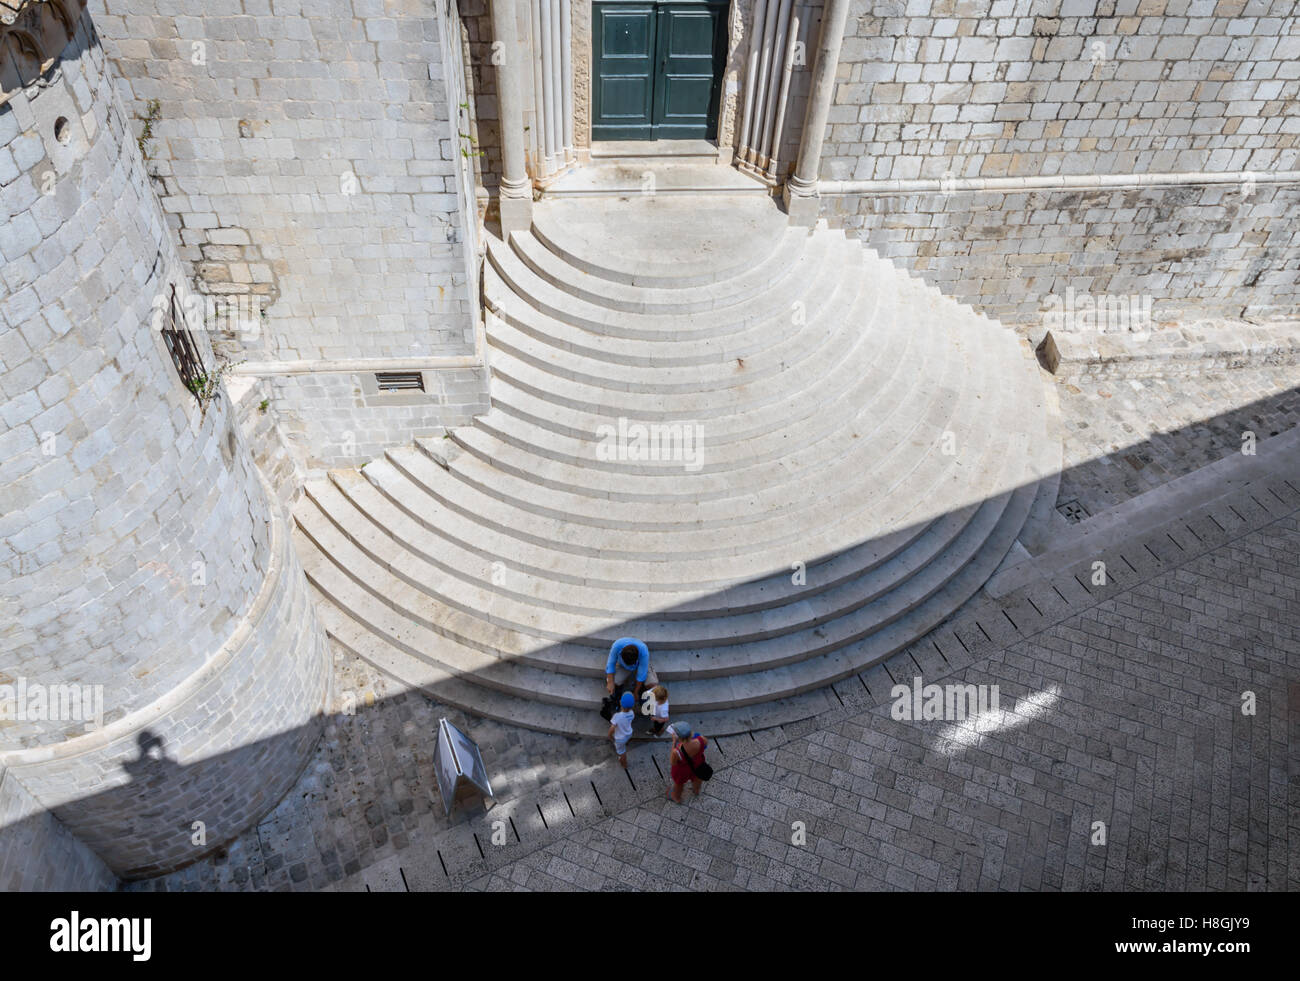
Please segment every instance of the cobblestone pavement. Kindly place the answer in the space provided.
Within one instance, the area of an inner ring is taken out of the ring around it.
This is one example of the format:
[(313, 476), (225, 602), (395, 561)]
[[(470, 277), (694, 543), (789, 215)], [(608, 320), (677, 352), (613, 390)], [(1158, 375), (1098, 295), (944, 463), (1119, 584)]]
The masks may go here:
[[(470, 888), (498, 890), (773, 889), (1283, 890), (1300, 886), (1300, 511), (1123, 593), (957, 673), (963, 683), (1000, 687), (1000, 709), (976, 724), (895, 721), (886, 702), (719, 771), (702, 796), (681, 806), (655, 799), (573, 833), (471, 882)], [(1257, 698), (1257, 715), (1242, 714), (1243, 692)]]
[(1260, 441), (1300, 425), (1300, 367), (1287, 367), (1244, 369), (1190, 377), (1091, 380), (1057, 383), (1063, 429), (1064, 468), (1057, 500), (1059, 508), (1077, 501), (1088, 517), (1242, 449), (1242, 433), (1252, 431)]

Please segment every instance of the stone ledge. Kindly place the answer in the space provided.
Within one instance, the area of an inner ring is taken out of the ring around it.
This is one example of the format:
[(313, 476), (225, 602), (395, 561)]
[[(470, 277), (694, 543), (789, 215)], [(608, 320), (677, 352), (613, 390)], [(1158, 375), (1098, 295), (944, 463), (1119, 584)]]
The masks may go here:
[(1207, 371), (1294, 365), (1300, 362), (1300, 323), (1290, 322), (1262, 325), (1231, 322), (1215, 327), (1192, 326), (1130, 333), (1074, 332), (1050, 332), (1060, 356), (1055, 376), (1059, 379), (1132, 378), (1197, 374)]

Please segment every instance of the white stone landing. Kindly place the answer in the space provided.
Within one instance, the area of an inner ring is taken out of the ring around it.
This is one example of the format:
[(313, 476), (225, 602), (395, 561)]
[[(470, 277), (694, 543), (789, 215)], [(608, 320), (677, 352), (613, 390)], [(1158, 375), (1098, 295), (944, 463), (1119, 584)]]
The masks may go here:
[[(791, 229), (769, 199), (648, 196), (621, 200), (544, 200), (537, 207), (533, 232), (490, 241), (484, 276), (492, 409), (467, 428), (390, 451), (364, 468), (309, 485), (295, 512), (300, 553), (328, 631), (344, 646), (404, 683), (471, 712), (543, 730), (600, 737), (606, 728), (597, 715), (608, 645), (625, 634), (646, 639), (676, 716), (716, 735), (807, 718), (828, 705), (827, 686), (887, 657), (944, 621), (982, 586), (1008, 554), (1045, 481), (1050, 494), (1061, 451), (1037, 362), (1017, 335), (910, 277), (838, 231)], [(698, 444), (659, 443), (660, 460), (638, 454), (637, 425), (699, 436)]]

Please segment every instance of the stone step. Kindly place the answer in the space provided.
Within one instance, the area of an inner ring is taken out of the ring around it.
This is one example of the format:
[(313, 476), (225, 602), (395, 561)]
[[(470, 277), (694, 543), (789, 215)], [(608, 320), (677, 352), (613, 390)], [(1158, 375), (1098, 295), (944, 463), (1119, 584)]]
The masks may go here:
[[(770, 437), (775, 431), (799, 428), (821, 413), (848, 415), (853, 406), (860, 405), (908, 365), (907, 350), (916, 333), (900, 331), (885, 332), (880, 343), (872, 344), (866, 331), (858, 331), (857, 338), (823, 377), (815, 400), (802, 391), (776, 391), (776, 399), (765, 404), (743, 403), (734, 409), (717, 405), (700, 428), (702, 446), (714, 447)], [(631, 406), (625, 398), (615, 397), (599, 412), (555, 398), (555, 385), (543, 371), (518, 362), (496, 365), (490, 408), (573, 438), (610, 431), (601, 427), (618, 426), (620, 419), (646, 426), (654, 424), (670, 425), (675, 421), (662, 409), (641, 413), (644, 401)], [(871, 349), (859, 359), (854, 353), (865, 344)], [(699, 417), (675, 420), (680, 425), (696, 423)]]
[[(832, 410), (840, 407), (834, 400), (822, 405), (819, 399), (805, 396), (799, 408), (788, 408), (792, 399), (775, 384), (771, 397), (748, 388), (723, 391), (709, 406), (699, 394), (678, 399), (647, 397), (634, 403), (630, 396), (600, 390), (600, 386), (552, 376), (503, 352), (494, 362), (494, 374), (505, 381), (494, 397), (499, 412), (489, 413), (486, 430), (509, 443), (510, 423), (502, 420), (500, 428), (493, 422), (504, 415), (576, 440), (580, 431), (595, 439), (623, 420), (640, 423), (675, 421), (700, 425), (705, 446), (722, 448), (724, 454), (710, 453), (718, 461), (740, 458), (741, 450), (726, 444), (747, 442), (763, 436), (778, 443), (817, 407)], [(879, 345), (859, 335), (857, 343), (874, 349), (856, 363), (860, 378), (846, 378), (842, 369), (852, 351), (828, 358), (824, 371), (811, 367), (805, 369), (809, 384), (826, 384), (832, 396), (876, 390), (855, 408), (861, 416), (873, 405), (902, 405), (915, 412), (918, 406), (901, 398), (907, 390), (935, 383), (934, 374), (943, 369), (953, 345), (945, 342), (927, 346), (939, 352), (923, 362), (922, 352), (894, 351), (898, 343), (912, 343), (918, 331), (894, 331)], [(1007, 357), (1015, 358), (1015, 350), (1009, 341), (1002, 351), (992, 350), (996, 345), (981, 345), (955, 354), (968, 359), (964, 369), (991, 384), (1008, 375)], [(592, 458), (595, 450), (569, 448), (561, 456)], [(801, 370), (793, 369), (787, 383), (805, 376)], [(728, 394), (745, 401), (735, 405), (722, 400)], [(679, 401), (685, 404), (676, 411), (663, 408)], [(851, 389), (836, 391), (845, 381), (855, 383)], [(646, 466), (639, 469), (648, 474), (659, 468)], [(699, 413), (693, 418), (682, 414), (690, 409)], [(811, 433), (824, 432), (828, 422)], [(546, 405), (554, 405), (552, 412), (543, 412)], [(698, 421), (703, 415), (709, 426)]]
[[(630, 560), (570, 557), (481, 527), (470, 544), (453, 537), (447, 524), (439, 524), (436, 531), (415, 518), (367, 480), (339, 473), (331, 485), (316, 481), (307, 486), (309, 496), (338, 529), (375, 561), (391, 565), (403, 549), (435, 569), (411, 577), (412, 584), (422, 589), (443, 573), (522, 602), (541, 603), (552, 609), (581, 614), (599, 611), (603, 616), (624, 621), (652, 610), (658, 619), (692, 619), (762, 611), (797, 600), (810, 598), (878, 570), (907, 551), (913, 566), (923, 557), (936, 557), (974, 516), (978, 503), (946, 513), (929, 524), (916, 523), (825, 556), (804, 561), (806, 582), (792, 594), (792, 568), (786, 565), (764, 576), (756, 566), (748, 577), (722, 586), (686, 588), (676, 579), (650, 585), (624, 581), (638, 573)], [(389, 491), (396, 498), (402, 491)]]
[[(534, 273), (513, 251), (497, 240), (490, 240), (487, 252), (488, 263), (503, 285), (541, 312), (573, 326), (612, 337), (653, 339), (666, 336), (681, 341), (728, 334), (757, 322), (789, 322), (789, 306), (813, 287), (824, 290), (841, 278), (851, 256), (862, 256), (861, 246), (837, 234), (814, 235), (797, 260), (769, 290), (717, 311), (707, 310), (681, 314), (620, 312), (570, 295)], [(786, 299), (785, 305), (773, 307), (776, 299)]]
[[(407, 586), (402, 595), (427, 597), (436, 604), (428, 608), (436, 615), (438, 603), (524, 634), (556, 641), (580, 637), (603, 648), (630, 631), (654, 639), (659, 648), (715, 646), (762, 640), (814, 627), (873, 602), (931, 564), (951, 560), (949, 551), (979, 510), (974, 505), (929, 524), (915, 540), (867, 568), (857, 565), (894, 543), (872, 542), (837, 556), (814, 574), (817, 590), (793, 585), (788, 567), (777, 575), (724, 591), (726, 597), (696, 591), (690, 617), (672, 616), (672, 609), (653, 609), (643, 595), (594, 585), (576, 586), (542, 577), (524, 576), (467, 554), (427, 548), (431, 535), (418, 533), (400, 540), (396, 536), (403, 523), (380, 529), (372, 520), (375, 512), (360, 513), (348, 498), (326, 486), (314, 486), (310, 497), (317, 508), (304, 508), (297, 521), (311, 539), (359, 582), (393, 603), (400, 592), (382, 580), (389, 575)], [(820, 575), (828, 571), (840, 580), (836, 584), (819, 584)], [(742, 605), (729, 606), (733, 595)]]
[[(771, 339), (745, 357), (725, 362), (711, 359), (694, 364), (673, 366), (671, 370), (611, 359), (621, 353), (610, 351), (611, 357), (598, 359), (539, 340), (534, 334), (519, 328), (516, 317), (500, 319), (488, 329), (489, 364), (495, 367), (498, 350), (558, 377), (605, 389), (612, 393), (683, 395), (693, 393), (713, 393), (721, 389), (735, 388), (805, 365), (821, 365), (851, 343), (856, 324), (832, 313), (812, 320)], [(828, 302), (846, 315), (856, 296), (850, 283), (837, 286)]]
[[(684, 344), (685, 337), (658, 330), (651, 336), (613, 336), (571, 325), (533, 307), (527, 299), (505, 289), (498, 273), (489, 266), (485, 271), (485, 287), (489, 292), (488, 307), (494, 315), (488, 326), (489, 340), (497, 336), (503, 324), (515, 329), (546, 348), (556, 349), (566, 361), (571, 354), (588, 363), (587, 372), (595, 370), (594, 361), (664, 372), (683, 366), (699, 366), (750, 359), (781, 341), (795, 330), (831, 317), (832, 322), (846, 316), (850, 305), (859, 303), (865, 291), (880, 286), (863, 265), (861, 275), (826, 276), (802, 287), (813, 292), (791, 300), (785, 297), (766, 320), (754, 319), (721, 333), (694, 338), (693, 343)], [(897, 303), (878, 303), (871, 292), (872, 303), (863, 303), (856, 316), (861, 327), (869, 330), (875, 320), (897, 312)], [(772, 329), (779, 320), (782, 331)]]
[[(631, 634), (647, 638), (656, 653), (656, 666), (681, 662), (673, 655), (683, 653), (695, 676), (732, 674), (780, 663), (803, 648), (801, 643), (786, 644), (782, 639), (826, 626), (817, 636), (828, 637), (852, 622), (849, 615), (872, 603), (875, 617), (898, 616), (910, 609), (919, 594), (905, 588), (909, 578), (923, 568), (932, 577), (945, 562), (926, 564), (923, 556), (903, 557), (874, 575), (856, 578), (830, 591), (756, 612), (686, 620), (670, 620), (647, 616), (632, 620), (571, 613), (514, 599), (498, 589), (475, 586), (441, 572), (408, 551), (396, 549), (352, 522), (357, 544), (320, 512), (305, 507), (297, 519), (302, 532), (359, 590), (402, 617), (483, 653), (504, 654), (542, 669), (599, 674), (603, 654), (617, 638)], [(348, 588), (337, 582), (328, 588), (333, 601), (361, 620), (364, 611)], [(959, 569), (977, 533), (989, 531), (988, 518), (979, 516), (986, 527), (976, 526), (963, 547), (953, 544), (952, 569)], [(313, 496), (319, 506), (327, 499)]]
[[(610, 643), (630, 632), (631, 623), (598, 635), (572, 634), (550, 637), (504, 625), (490, 618), (500, 603), (475, 613), (449, 606), (369, 562), (326, 521), (317, 519), (304, 507), (297, 525), (326, 563), (313, 563), (307, 575), (337, 606), (374, 631), (391, 633), (399, 644), (404, 631), (424, 631), (439, 638), (436, 644), (422, 639), (421, 650), (437, 650), (440, 662), (462, 675), (477, 674), (485, 664), (506, 661), (514, 667), (566, 675), (562, 686), (551, 691), (540, 678), (531, 679), (526, 690), (561, 705), (575, 696), (571, 676), (584, 675), (598, 684)], [(807, 628), (726, 644), (691, 643), (691, 635), (646, 632), (658, 676), (667, 683), (689, 679), (718, 681), (793, 665), (852, 644), (900, 619), (929, 600), (978, 557), (1012, 495), (987, 502), (953, 546), (951, 560), (933, 564), (886, 593), (824, 624), (809, 621)], [(710, 621), (669, 621), (672, 630), (696, 629)]]
[[(470, 684), (397, 648), (356, 624), (326, 601), (321, 603), (321, 620), (332, 637), (346, 649), (401, 684), (426, 693), (431, 698), (478, 716), (539, 731), (589, 738), (607, 738), (608, 726), (593, 707), (573, 708), (563, 707)], [(715, 736), (748, 733), (763, 728), (788, 724), (821, 714), (834, 703), (825, 692), (813, 691), (795, 697), (737, 709), (717, 711), (698, 711), (688, 719), (696, 730)], [(654, 739), (645, 733), (643, 724), (634, 729), (633, 739), (639, 742)], [(674, 709), (674, 715), (686, 718), (684, 710)], [(313, 590), (319, 602), (323, 597)]]
[(574, 267), (593, 276), (627, 285), (668, 288), (687, 288), (730, 279), (763, 262), (779, 246), (789, 225), (778, 212), (761, 203), (731, 200), (721, 206), (700, 201), (685, 223), (676, 212), (666, 220), (664, 202), (643, 196), (620, 204), (618, 222), (625, 233), (617, 250), (598, 247), (608, 234), (608, 218), (594, 214), (587, 202), (549, 201), (546, 218), (539, 214), (530, 232), (549, 250)]
[(758, 264), (730, 278), (697, 286), (670, 288), (624, 284), (592, 276), (556, 255), (531, 233), (513, 233), (509, 243), (511, 250), (536, 276), (573, 297), (610, 310), (642, 314), (681, 314), (718, 311), (764, 294), (779, 294), (784, 280), (800, 267), (799, 259), (811, 245), (822, 245), (824, 236), (809, 236), (803, 229), (787, 229), (778, 248)]
[[(720, 661), (717, 649), (663, 651), (653, 660), (657, 674), (670, 688), (675, 711), (686, 714), (742, 707), (802, 694), (854, 674), (891, 655), (937, 625), (973, 595), (1005, 556), (1032, 503), (1034, 489), (1031, 485), (1007, 496), (992, 529), (978, 527), (971, 533), (984, 535), (974, 558), (964, 564), (929, 568), (886, 598), (814, 631), (728, 649)], [(572, 660), (574, 653), (565, 642), (543, 645), (541, 650), (514, 651), (510, 645), (518, 635), (454, 611), (439, 614), (436, 631), (412, 618), (409, 610), (401, 613), (358, 585), (314, 546), (304, 546), (304, 568), (312, 584), (353, 623), (436, 672), (505, 694), (518, 693), (530, 699), (565, 707), (597, 706), (602, 692), (603, 652), (591, 647), (584, 652), (596, 662), (585, 677), (556, 670), (557, 665)], [(450, 638), (451, 625), (472, 628), (490, 654)], [(406, 684), (428, 687), (398, 672), (392, 673)], [(882, 613), (887, 602), (894, 613)], [(757, 663), (759, 670), (742, 670)]]
[[(908, 520), (918, 524), (929, 519), (926, 503), (942, 492), (949, 507), (961, 500), (978, 500), (999, 486), (981, 467), (1000, 457), (1000, 446), (985, 454), (947, 457), (940, 453), (913, 456), (890, 472), (891, 456), (860, 462), (855, 458), (838, 459), (825, 484), (834, 490), (813, 499), (798, 486), (768, 488), (744, 504), (754, 516), (752, 522), (670, 523), (671, 514), (689, 520), (691, 503), (671, 507), (652, 500), (641, 506), (656, 519), (657, 530), (577, 525), (573, 513), (556, 518), (529, 511), (529, 498), (512, 499), (490, 474), (477, 488), (464, 483), (426, 457), (411, 450), (395, 450), (366, 468), (367, 479), (405, 511), (437, 532), (458, 527), (458, 518), (506, 536), (506, 547), (485, 554), (492, 558), (519, 556), (512, 551), (522, 543), (550, 552), (565, 552), (594, 560), (641, 561), (661, 570), (665, 556), (676, 556), (670, 581), (696, 582), (699, 575), (711, 573), (700, 585), (710, 587), (746, 579), (759, 560), (766, 558), (785, 569), (789, 542), (798, 540), (805, 556), (815, 557), (861, 537), (882, 534)], [(860, 492), (848, 477), (871, 477), (872, 465), (891, 475), (877, 478), (872, 492)], [(954, 474), (953, 466), (961, 466), (968, 485), (962, 489), (940, 483)], [(657, 577), (650, 576), (627, 584), (635, 588), (656, 588)], [(598, 571), (604, 581), (622, 582), (614, 568)], [(820, 525), (816, 532), (789, 532), (812, 521)], [(721, 576), (720, 558), (737, 567), (729, 576)], [(844, 538), (839, 526), (847, 522), (855, 531)], [(463, 530), (464, 541), (473, 540), (473, 527)], [(761, 554), (759, 542), (765, 542), (774, 554)], [(904, 444), (899, 440), (892, 452), (901, 455)], [(964, 421), (977, 427), (983, 419), (975, 417)], [(1020, 479), (1018, 470), (1004, 479)], [(551, 567), (537, 561), (537, 570)]]
[[(656, 645), (669, 648), (699, 643), (735, 643), (819, 624), (879, 596), (934, 560), (932, 567), (943, 564), (934, 559), (938, 550), (932, 544), (913, 546), (894, 561), (894, 568), (882, 567), (874, 581), (865, 576), (830, 594), (794, 598), (799, 611), (782, 622), (769, 615), (746, 622), (744, 616), (727, 617), (723, 629), (712, 628), (704, 635), (697, 633), (685, 639), (669, 625), (652, 619), (634, 622), (637, 633), (656, 638)], [(595, 636), (603, 646), (630, 629), (625, 617), (609, 617), (616, 629), (601, 637), (599, 620), (571, 616), (546, 627), (539, 625), (548, 619), (555, 621), (554, 610), (548, 606), (538, 610), (510, 609), (526, 605), (488, 586), (474, 586), (459, 596), (429, 588), (429, 584), (446, 575), (446, 570), (433, 569), (414, 553), (407, 561), (416, 566), (405, 573), (405, 580), (412, 588), (425, 590), (464, 612), (490, 608), (495, 624), (530, 630), (555, 640), (576, 636)], [(394, 528), (398, 523), (381, 515), (376, 522), (354, 532), (352, 538), (376, 562), (401, 574), (401, 568), (390, 556), (400, 549), (382, 528)], [(1003, 452), (998, 458), (1004, 468), (1001, 479), (1006, 482), (1019, 468), (1017, 462), (1024, 454)], [(310, 494), (324, 510), (329, 511), (329, 493), (313, 488)], [(321, 547), (335, 556), (347, 550), (337, 541), (331, 546), (322, 542)], [(329, 537), (333, 532), (318, 527), (312, 532), (315, 540)], [(594, 593), (585, 597), (588, 605), (597, 610), (600, 599)], [(479, 570), (465, 577), (484, 579), (481, 562), (471, 561)], [(398, 591), (386, 586), (376, 591), (389, 599)], [(352, 510), (341, 505), (341, 495), (334, 496), (334, 510)], [(348, 518), (335, 516), (335, 524), (343, 531)], [(401, 540), (409, 543), (412, 537), (409, 532)], [(452, 591), (465, 583), (451, 583)], [(947, 546), (947, 541), (938, 542), (939, 549)], [(943, 559), (953, 561), (950, 554)]]
[[(928, 446), (953, 427), (963, 383), (975, 384), (963, 363), (948, 357), (939, 377), (930, 381), (928, 397), (900, 403), (874, 397), (849, 420), (833, 420), (810, 433), (806, 439), (752, 440), (744, 444), (728, 443), (684, 464), (682, 460), (601, 460), (594, 443), (568, 438), (495, 411), (477, 419), (475, 426), (452, 430), (451, 437), (460, 447), (493, 466), (558, 490), (628, 501), (706, 500), (733, 497), (751, 487), (765, 487), (786, 482), (794, 472), (806, 478), (845, 454), (886, 453), (910, 437), (916, 446)], [(897, 372), (885, 390), (906, 398), (926, 383), (917, 372), (909, 377)]]
[[(883, 340), (875, 343), (870, 321), (858, 311), (861, 300), (837, 292), (830, 318), (842, 322), (843, 328), (822, 336), (821, 343), (810, 344), (795, 363), (782, 365), (779, 361), (756, 367), (752, 359), (717, 363), (706, 370), (713, 373), (714, 383), (703, 390), (668, 392), (643, 389), (657, 387), (652, 380), (672, 376), (664, 369), (645, 371), (636, 385), (608, 380), (604, 364), (578, 360), (582, 356), (548, 350), (546, 345), (512, 329), (514, 324), (495, 323), (489, 334), (491, 372), (494, 379), (507, 379), (511, 386), (573, 409), (601, 415), (614, 408), (613, 415), (652, 421), (724, 417), (752, 412), (788, 400), (806, 384), (818, 384), (869, 346), (878, 354), (863, 357), (864, 367), (888, 356), (890, 352), (919, 347), (909, 331), (885, 331)], [(575, 364), (564, 367), (571, 358)]]

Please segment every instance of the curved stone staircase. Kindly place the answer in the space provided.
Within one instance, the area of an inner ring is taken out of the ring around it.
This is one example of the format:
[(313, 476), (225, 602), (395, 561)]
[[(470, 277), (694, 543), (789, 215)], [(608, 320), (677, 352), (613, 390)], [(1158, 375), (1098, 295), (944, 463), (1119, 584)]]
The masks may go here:
[[(806, 718), (827, 707), (827, 685), (876, 663), (940, 624), (979, 589), (1011, 549), (1044, 479), (1054, 478), (1061, 459), (1033, 352), (1014, 333), (903, 273), (839, 231), (791, 229), (770, 202), (733, 198), (707, 202), (661, 198), (541, 203), (531, 233), (491, 240), (484, 272), (492, 409), (473, 424), (310, 484), (295, 511), (299, 550), (327, 629), (342, 645), (403, 683), (470, 712), (542, 730), (600, 737), (607, 729), (597, 714), (608, 648), (621, 635), (643, 637), (677, 716), (714, 735)], [(700, 453), (668, 461), (610, 457), (600, 440), (620, 421), (700, 427)]]

